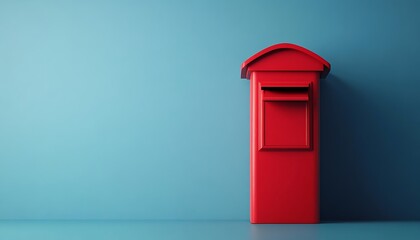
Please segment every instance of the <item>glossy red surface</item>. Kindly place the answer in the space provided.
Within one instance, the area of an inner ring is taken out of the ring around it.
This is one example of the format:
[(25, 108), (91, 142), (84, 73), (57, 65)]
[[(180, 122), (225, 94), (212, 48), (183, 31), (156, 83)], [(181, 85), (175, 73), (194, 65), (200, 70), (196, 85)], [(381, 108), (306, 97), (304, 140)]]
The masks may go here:
[(261, 51), (253, 56), (243, 63), (240, 75), (251, 80), (251, 122), (251, 141), (250, 148), (251, 164), (250, 168), (251, 172), (251, 223), (319, 223), (319, 78), (327, 75), (330, 69), (330, 64), (317, 55), (304, 48), (291, 44), (277, 44)]

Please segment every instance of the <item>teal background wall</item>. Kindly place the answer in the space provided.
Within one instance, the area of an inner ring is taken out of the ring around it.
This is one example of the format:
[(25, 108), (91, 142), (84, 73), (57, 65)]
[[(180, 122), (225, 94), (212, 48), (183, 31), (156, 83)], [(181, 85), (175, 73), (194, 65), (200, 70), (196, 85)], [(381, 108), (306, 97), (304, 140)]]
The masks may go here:
[(274, 43), (289, 42), (301, 45), (321, 55), (332, 64), (331, 76), (322, 82), (321, 129), (321, 216), (323, 220), (420, 219), (420, 111), (419, 104), (420, 74), (418, 70), (420, 49), (419, 4), (414, 1), (128, 1), (2, 1), (0, 8), (0, 219), (247, 219), (249, 200), (249, 82), (240, 78), (240, 63), (256, 52)]

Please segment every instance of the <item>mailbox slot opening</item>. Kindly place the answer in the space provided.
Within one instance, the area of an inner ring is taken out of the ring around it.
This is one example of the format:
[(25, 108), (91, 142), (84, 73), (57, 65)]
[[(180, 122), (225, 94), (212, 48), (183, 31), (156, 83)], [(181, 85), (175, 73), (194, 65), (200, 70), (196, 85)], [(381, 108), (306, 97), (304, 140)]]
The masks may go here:
[(311, 149), (311, 116), (310, 85), (292, 86), (261, 86), (260, 99), (261, 106), (260, 123), (260, 149), (274, 150), (289, 149)]
[(309, 100), (308, 91), (308, 86), (304, 87), (262, 87), (264, 100), (268, 101), (272, 100), (273, 101), (307, 101)]

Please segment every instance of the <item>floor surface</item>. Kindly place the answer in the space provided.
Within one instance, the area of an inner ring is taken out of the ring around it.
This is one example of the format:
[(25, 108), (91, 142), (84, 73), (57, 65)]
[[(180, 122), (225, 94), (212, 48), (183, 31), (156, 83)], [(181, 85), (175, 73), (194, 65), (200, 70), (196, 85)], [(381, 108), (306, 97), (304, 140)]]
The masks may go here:
[(221, 240), (272, 239), (315, 239), (349, 239), (353, 240), (364, 239), (379, 239), (383, 240), (394, 239), (402, 240), (407, 239), (420, 240), (420, 222), (363, 222), (341, 223), (326, 223), (311, 225), (252, 225), (245, 221), (0, 221), (0, 239), (15, 240), (24, 239), (41, 240), (57, 239), (61, 240), (78, 239), (100, 240), (115, 239), (121, 240), (130, 239), (181, 239), (185, 240), (192, 239), (196, 240), (203, 239)]

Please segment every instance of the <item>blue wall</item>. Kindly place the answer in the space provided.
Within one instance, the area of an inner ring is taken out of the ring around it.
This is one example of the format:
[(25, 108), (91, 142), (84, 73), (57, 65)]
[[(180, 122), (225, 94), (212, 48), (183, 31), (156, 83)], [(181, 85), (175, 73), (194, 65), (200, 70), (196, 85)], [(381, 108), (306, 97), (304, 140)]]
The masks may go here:
[(329, 78), (322, 82), (321, 216), (323, 220), (420, 219), (420, 99), (420, 74), (418, 70), (420, 47), (420, 5), (409, 1), (223, 1), (0, 1), (0, 219), (247, 219), (249, 200), (249, 81), (239, 79), (239, 66), (248, 57), (265, 47), (280, 42), (292, 42), (309, 48), (331, 62), (333, 69)]

